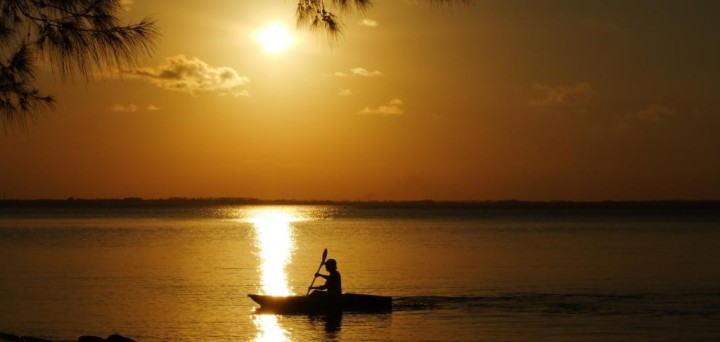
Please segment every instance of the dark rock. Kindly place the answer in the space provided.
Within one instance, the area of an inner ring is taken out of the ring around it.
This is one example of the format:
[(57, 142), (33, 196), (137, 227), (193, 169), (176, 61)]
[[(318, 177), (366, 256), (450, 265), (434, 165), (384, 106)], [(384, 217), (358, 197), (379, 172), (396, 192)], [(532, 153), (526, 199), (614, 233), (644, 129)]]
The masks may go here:
[(11, 334), (4, 333), (0, 333), (0, 341), (6, 342), (5, 341), (11, 342), (20, 341), (21, 341), (21, 338), (18, 336)]
[(19, 336), (11, 334), (4, 333), (0, 333), (0, 342), (51, 342), (51, 341), (43, 339), (31, 337), (23, 336)]
[(106, 340), (108, 342), (137, 342), (132, 339), (122, 336), (118, 334), (112, 334), (114, 335), (110, 335)]
[(77, 342), (103, 342), (106, 340), (102, 338), (97, 336), (80, 336), (82, 337), (78, 338)]
[[(96, 336), (82, 336), (78, 338), (77, 342), (137, 342), (130, 338), (118, 334), (114, 334), (104, 338)], [(19, 336), (12, 334), (4, 333), (0, 333), (0, 342), (53, 342), (49, 340), (32, 337), (24, 336)]]
[(24, 342), (53, 342), (49, 340), (32, 337), (24, 336), (25, 337), (21, 337), (21, 341)]
[(79, 342), (137, 342), (134, 340), (123, 336), (118, 334), (114, 334), (109, 336), (105, 339), (97, 336), (82, 336), (76, 341)]

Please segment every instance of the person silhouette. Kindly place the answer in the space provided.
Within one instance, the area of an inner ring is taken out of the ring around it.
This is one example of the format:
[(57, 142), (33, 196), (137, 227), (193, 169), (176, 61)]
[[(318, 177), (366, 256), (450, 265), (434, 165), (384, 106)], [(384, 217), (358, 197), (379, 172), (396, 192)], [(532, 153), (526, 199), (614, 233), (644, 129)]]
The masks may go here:
[(342, 294), (341, 275), (337, 270), (337, 263), (335, 259), (329, 259), (324, 263), (326, 271), (330, 274), (326, 275), (319, 273), (319, 272), (315, 274), (315, 277), (320, 277), (326, 279), (325, 284), (318, 286), (312, 286), (308, 289), (315, 290), (310, 294), (316, 296), (321, 295), (325, 295), (335, 297), (340, 297)]

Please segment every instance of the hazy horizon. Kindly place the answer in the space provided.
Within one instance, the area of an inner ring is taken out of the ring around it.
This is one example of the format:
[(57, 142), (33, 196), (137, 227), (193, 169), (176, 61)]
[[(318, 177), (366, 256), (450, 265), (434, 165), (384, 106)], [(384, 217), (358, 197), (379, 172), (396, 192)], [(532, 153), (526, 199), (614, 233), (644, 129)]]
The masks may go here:
[(449, 206), (468, 207), (508, 208), (562, 208), (566, 207), (589, 208), (661, 208), (672, 209), (713, 208), (720, 205), (720, 199), (703, 200), (669, 199), (649, 200), (606, 200), (588, 201), (566, 200), (537, 200), (537, 201), (517, 199), (485, 200), (443, 200), (421, 199), (397, 200), (339, 200), (317, 199), (272, 199), (241, 197), (176, 197), (154, 198), (131, 197), (119, 198), (83, 198), (69, 197), (67, 198), (33, 198), (29, 199), (9, 198), (0, 199), (0, 204), (11, 206), (15, 205), (40, 206), (52, 206), (56, 204), (60, 206), (76, 204), (80, 206), (84, 204), (91, 205), (145, 205), (152, 206), (156, 204), (200, 206), (207, 205), (259, 205), (263, 206), (306, 205), (368, 205), (391, 206), (395, 205), (417, 207)]

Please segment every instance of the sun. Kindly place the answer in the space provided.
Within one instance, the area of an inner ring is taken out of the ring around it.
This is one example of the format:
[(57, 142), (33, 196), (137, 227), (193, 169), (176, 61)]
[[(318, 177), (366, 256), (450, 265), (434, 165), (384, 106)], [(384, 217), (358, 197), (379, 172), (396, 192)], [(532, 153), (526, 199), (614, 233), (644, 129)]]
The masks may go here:
[(266, 51), (273, 54), (276, 54), (286, 50), (294, 43), (294, 38), (288, 29), (279, 24), (272, 24), (263, 28), (257, 35), (257, 39)]

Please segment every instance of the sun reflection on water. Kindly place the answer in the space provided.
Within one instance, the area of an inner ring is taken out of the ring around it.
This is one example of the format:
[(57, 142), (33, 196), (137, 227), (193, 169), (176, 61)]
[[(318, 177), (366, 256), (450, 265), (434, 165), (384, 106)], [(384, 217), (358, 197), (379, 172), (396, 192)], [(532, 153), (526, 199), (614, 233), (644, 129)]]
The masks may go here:
[[(254, 226), (260, 260), (261, 284), (261, 293), (269, 295), (291, 295), (285, 268), (289, 264), (295, 245), (291, 223), (304, 219), (298, 212), (289, 208), (258, 208), (250, 211), (247, 220)], [(271, 315), (255, 315), (254, 322), (258, 330), (256, 341), (284, 341), (289, 340), (288, 332), (279, 324), (277, 316)]]
[(253, 321), (258, 329), (258, 333), (255, 339), (256, 342), (290, 341), (287, 331), (281, 327), (278, 321), (278, 317), (274, 315), (269, 315), (255, 315)]
[(251, 214), (249, 221), (254, 225), (261, 263), (260, 268), (262, 276), (261, 281), (262, 288), (261, 290), (263, 294), (272, 295), (288, 295), (292, 294), (289, 288), (285, 268), (291, 259), (291, 254), (294, 248), (294, 243), (292, 233), (292, 228), (290, 223), (297, 220), (293, 212), (280, 209), (258, 209)]

